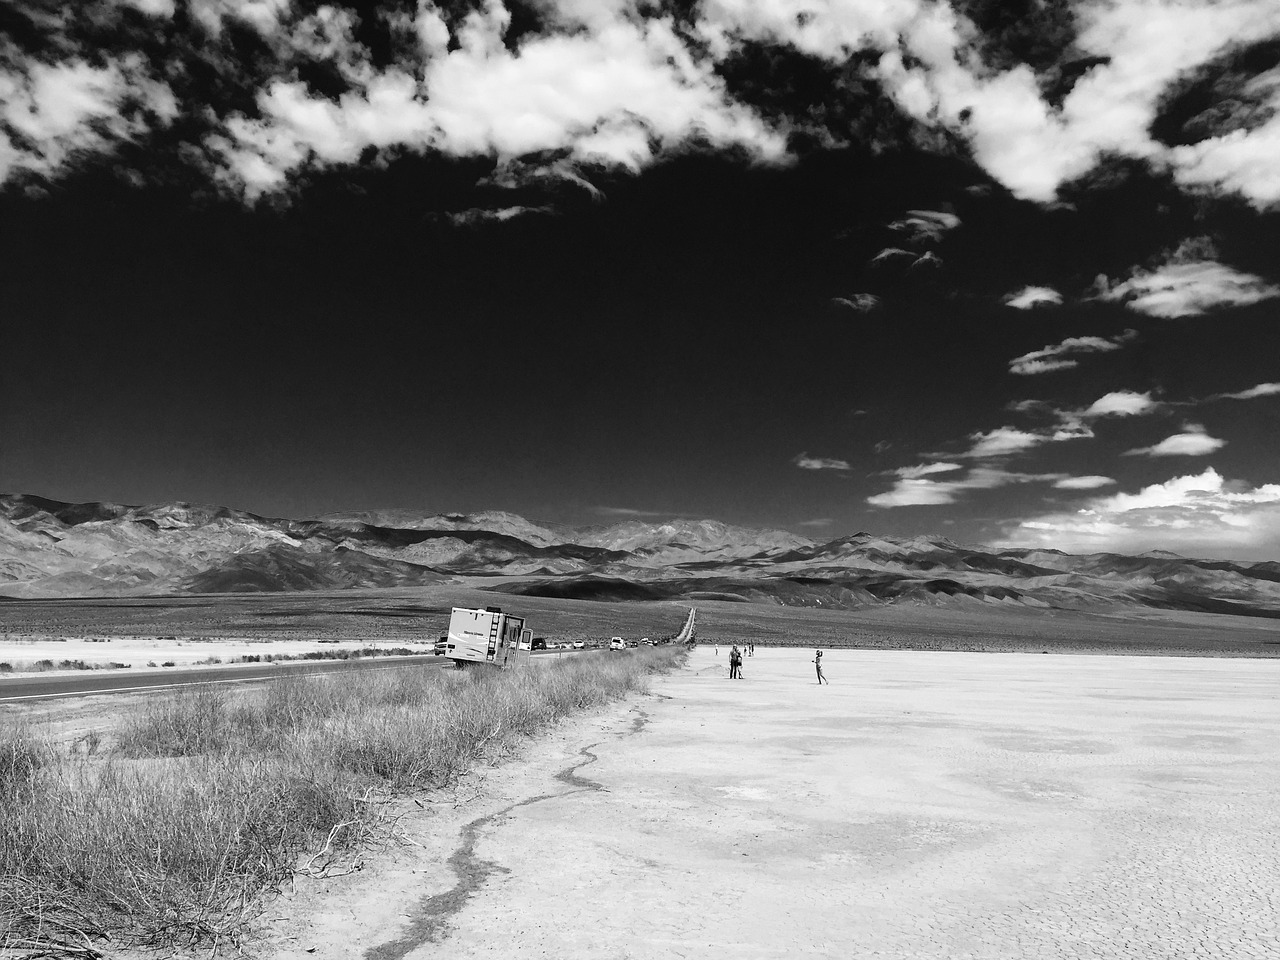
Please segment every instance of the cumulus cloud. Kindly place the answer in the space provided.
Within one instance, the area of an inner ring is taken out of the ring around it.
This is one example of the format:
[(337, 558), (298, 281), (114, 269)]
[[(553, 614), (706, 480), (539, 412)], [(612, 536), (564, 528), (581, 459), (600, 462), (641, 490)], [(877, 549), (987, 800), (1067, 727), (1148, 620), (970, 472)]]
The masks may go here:
[(1246, 400), (1269, 396), (1280, 395), (1280, 383), (1270, 382), (1260, 384), (1242, 391), (1231, 393), (1221, 393), (1212, 395), (1207, 399), (1212, 400), (1230, 399), (1235, 400)]
[(1047, 547), (1076, 552), (1105, 551), (1137, 553), (1159, 548), (1178, 552), (1273, 559), (1280, 554), (1280, 484), (1265, 484), (1253, 487), (1243, 481), (1229, 482), (1211, 467), (1201, 474), (1175, 477), (1131, 494), (1125, 493), (1094, 499), (1076, 511), (1049, 513), (1022, 521), (1005, 531), (1004, 546)]
[(1123, 334), (1110, 339), (1091, 336), (1068, 338), (1057, 344), (1047, 346), (1039, 350), (1030, 352), (1009, 361), (1011, 373), (1021, 375), (1034, 375), (1078, 366), (1078, 360), (1061, 359), (1065, 356), (1115, 351), (1137, 336), (1137, 331), (1128, 330)]
[(919, 474), (901, 475), (890, 490), (868, 497), (866, 502), (870, 505), (885, 508), (954, 504), (963, 493), (978, 490), (990, 490), (1014, 484), (1057, 481), (1064, 478), (1064, 474), (1032, 474), (1012, 472), (998, 467), (978, 466), (968, 471), (963, 477), (944, 480), (933, 480)]
[[(192, 34), (165, 68), (183, 72), (182, 56), (203, 44), (224, 44), (230, 23), (254, 30), (279, 61), (253, 63), (234, 81), (256, 84), (256, 109), (221, 114), (208, 103), (186, 102), (184, 112), (214, 128), (199, 138), (225, 182), (251, 197), (285, 189), (301, 169), (356, 163), (368, 149), (512, 157), (557, 150), (577, 162), (636, 170), (692, 142), (741, 151), (765, 163), (786, 160), (788, 128), (823, 125), (810, 117), (769, 123), (751, 106), (734, 100), (717, 70), (751, 43), (785, 46), (843, 69), (862, 70), (936, 145), (964, 141), (979, 166), (1019, 197), (1051, 204), (1061, 184), (1087, 173), (1103, 156), (1131, 157), (1169, 171), (1188, 189), (1238, 192), (1260, 208), (1280, 200), (1280, 177), (1270, 159), (1280, 151), (1280, 118), (1172, 148), (1151, 138), (1151, 125), (1170, 82), (1229, 50), (1272, 39), (1280, 29), (1280, 7), (1272, 0), (1225, 0), (1203, 5), (1174, 0), (1129, 0), (1075, 5), (1070, 56), (1089, 65), (1060, 100), (1046, 99), (1057, 66), (988, 63), (982, 33), (958, 6), (939, 0), (876, 0), (838, 3), (807, 0), (703, 0), (679, 23), (663, 6), (623, 0), (548, 0), (538, 3), (539, 28), (507, 43), (512, 14), (500, 0), (480, 0), (471, 12), (426, 1), (361, 14), (380, 17), (415, 48), (388, 65), (349, 41), (341, 22), (354, 16), (338, 3), (305, 10), (290, 0), (188, 0), (185, 18), (175, 18), (176, 0), (115, 0)], [(919, 208), (893, 222), (910, 243), (935, 242), (959, 222), (950, 212)], [(58, 173), (62, 166), (10, 131), (0, 131), (0, 175), (41, 166)], [(341, 95), (311, 90), (295, 70), (298, 56), (317, 57), (338, 68), (350, 89)], [(78, 146), (99, 153), (139, 134), (131, 126), (111, 128), (114, 115), (92, 111), (97, 140), (85, 134)], [(1251, 95), (1259, 103), (1278, 101), (1280, 86), (1259, 78)], [(70, 19), (47, 14), (42, 20), (54, 34)], [(822, 129), (828, 141), (849, 135), (847, 129)], [(109, 71), (96, 50), (83, 61)], [(49, 47), (66, 50), (65, 36)]]
[(1021, 290), (1007, 295), (1004, 299), (1005, 304), (1010, 307), (1021, 310), (1026, 310), (1039, 306), (1050, 305), (1054, 306), (1061, 305), (1063, 298), (1059, 292), (1049, 287), (1028, 285)]
[(1215, 261), (1205, 260), (1188, 262), (1170, 262), (1151, 270), (1137, 270), (1127, 281), (1113, 282), (1104, 277), (1099, 278), (1097, 299), (1124, 303), (1130, 310), (1161, 318), (1175, 318), (1200, 315), (1217, 308), (1245, 306), (1280, 296), (1280, 287), (1252, 274), (1246, 273)]
[(801, 469), (814, 471), (829, 470), (844, 472), (851, 470), (851, 466), (847, 461), (829, 458), (811, 457), (806, 453), (801, 453), (794, 458), (792, 462)]
[(258, 117), (232, 115), (208, 144), (224, 165), (226, 177), (252, 198), (284, 186), (292, 172), (305, 167), (353, 163), (367, 148), (433, 150), (455, 155), (494, 155), (504, 160), (544, 151), (563, 151), (576, 161), (639, 170), (660, 154), (693, 141), (741, 149), (764, 162), (785, 160), (785, 140), (748, 107), (730, 101), (711, 64), (691, 53), (668, 20), (617, 18), (586, 31), (530, 35), (513, 51), (503, 41), (511, 16), (498, 0), (491, 0), (449, 31), (432, 5), (423, 5), (416, 22), (427, 49), (421, 75), (401, 66), (373, 72), (335, 100), (312, 93), (301, 81), (274, 81), (258, 97)]
[(1259, 210), (1271, 208), (1280, 202), (1280, 175), (1273, 158), (1280, 154), (1280, 70), (1273, 70), (1252, 79), (1241, 92), (1271, 114), (1266, 121), (1251, 128), (1236, 127), (1194, 143), (1173, 147), (1171, 158), (1176, 181), (1188, 187), (1238, 193)]
[(136, 139), (155, 125), (167, 125), (177, 117), (177, 105), (170, 87), (150, 74), (140, 56), (131, 54), (116, 58), (108, 56), (93, 62), (75, 57), (56, 64), (24, 59), (0, 70), (0, 184), (19, 171), (47, 177), (60, 173), (81, 155), (110, 152), (121, 143)]
[(1186, 424), (1181, 433), (1170, 436), (1152, 446), (1125, 451), (1124, 455), (1142, 455), (1154, 457), (1175, 456), (1201, 456), (1211, 454), (1226, 445), (1226, 441), (1209, 436), (1204, 426), (1197, 424)]

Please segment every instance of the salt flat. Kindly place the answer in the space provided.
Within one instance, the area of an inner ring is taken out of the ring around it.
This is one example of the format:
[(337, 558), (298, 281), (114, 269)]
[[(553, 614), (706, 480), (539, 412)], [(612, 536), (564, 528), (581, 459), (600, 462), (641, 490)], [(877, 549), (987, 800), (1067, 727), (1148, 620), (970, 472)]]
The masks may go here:
[(454, 858), (455, 877), (406, 869), (366, 890), (333, 889), (345, 913), (328, 917), (335, 939), (296, 939), (298, 955), (393, 957), (678, 957), (1095, 958), (1280, 957), (1280, 699), (1280, 662), (1191, 658), (833, 651), (824, 656), (830, 686), (815, 685), (808, 651), (769, 649), (746, 660), (744, 681), (727, 680), (727, 648), (701, 647), (686, 670), (655, 682), (653, 696), (609, 723), (582, 721), (564, 738), (503, 776), (482, 820), (458, 808), (430, 822), (432, 835), (469, 820), (474, 843)]

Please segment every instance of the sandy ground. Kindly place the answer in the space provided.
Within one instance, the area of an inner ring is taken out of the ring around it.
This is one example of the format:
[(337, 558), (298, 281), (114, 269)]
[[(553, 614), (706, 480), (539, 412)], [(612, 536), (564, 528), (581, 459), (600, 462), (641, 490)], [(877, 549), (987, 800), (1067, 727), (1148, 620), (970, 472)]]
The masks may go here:
[(728, 681), (726, 652), (703, 647), (685, 671), (656, 682), (651, 696), (566, 725), (513, 762), (486, 770), (454, 794), (411, 808), (396, 828), (402, 842), (368, 854), (344, 876), (302, 880), (262, 916), (253, 956), (280, 958), (629, 958), (877, 957), (928, 960), (1055, 958), (1277, 958), (1280, 948), (1280, 661), (904, 652), (831, 651), (825, 657), (830, 686), (815, 686), (809, 652), (765, 649), (746, 661), (744, 681)]

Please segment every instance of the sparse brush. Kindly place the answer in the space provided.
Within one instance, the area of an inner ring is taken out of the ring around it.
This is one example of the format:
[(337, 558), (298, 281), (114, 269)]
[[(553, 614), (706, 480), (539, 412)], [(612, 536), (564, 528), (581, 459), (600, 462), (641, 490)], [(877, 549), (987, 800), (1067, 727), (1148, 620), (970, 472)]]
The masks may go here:
[(481, 758), (500, 758), (522, 740), (577, 709), (596, 706), (645, 687), (651, 674), (682, 662), (684, 650), (669, 649), (621, 658), (595, 654), (508, 671), (403, 670), (283, 678), (260, 691), (229, 695), (220, 687), (193, 688), (151, 703), (122, 726), (115, 752), (104, 762), (57, 754), (24, 730), (0, 737), (0, 949), (9, 941), (56, 931), (81, 946), (104, 934), (120, 942), (154, 946), (235, 937), (261, 893), (284, 880), (306, 851), (357, 844), (376, 826), (364, 797), (448, 785)]

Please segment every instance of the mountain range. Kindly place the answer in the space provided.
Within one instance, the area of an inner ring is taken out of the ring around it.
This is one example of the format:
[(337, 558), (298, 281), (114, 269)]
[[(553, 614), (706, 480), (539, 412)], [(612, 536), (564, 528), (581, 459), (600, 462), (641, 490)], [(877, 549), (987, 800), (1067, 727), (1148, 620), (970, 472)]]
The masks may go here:
[(744, 528), (710, 520), (637, 521), (579, 528), (537, 523), (508, 512), (428, 515), (399, 510), (336, 514), (301, 520), (265, 517), (228, 507), (173, 503), (138, 506), (102, 502), (69, 503), (28, 495), (0, 495), (0, 599), (164, 595), (411, 586), (489, 578), (492, 590), (588, 600), (707, 599), (849, 608), (880, 604), (995, 604), (1077, 609), (1120, 604), (1280, 618), (1280, 565), (1187, 558), (1161, 551), (1134, 556), (1105, 553), (1074, 555), (1052, 550), (1004, 549), (957, 544), (943, 537), (894, 538), (861, 532), (822, 543), (783, 531)]

